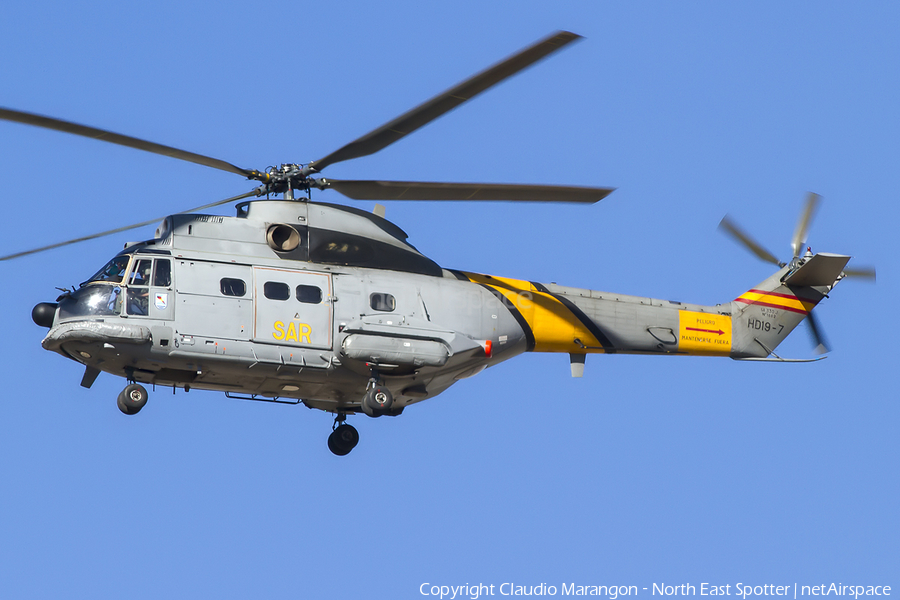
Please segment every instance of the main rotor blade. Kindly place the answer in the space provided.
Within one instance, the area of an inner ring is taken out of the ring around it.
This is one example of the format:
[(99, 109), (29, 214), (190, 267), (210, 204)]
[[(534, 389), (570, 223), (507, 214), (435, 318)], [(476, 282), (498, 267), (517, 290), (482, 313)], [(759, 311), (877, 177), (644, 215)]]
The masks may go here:
[(178, 159), (237, 174), (250, 178), (258, 172), (241, 168), (221, 160), (140, 139), (111, 132), (50, 117), (0, 107), (0, 119), (54, 130), (99, 140)]
[(876, 281), (876, 271), (874, 267), (861, 267), (853, 269), (844, 269), (843, 273), (848, 277), (863, 279), (867, 279), (872, 281)]
[(807, 321), (809, 324), (811, 334), (815, 347), (814, 351), (818, 354), (824, 354), (830, 351), (819, 326), (818, 321), (814, 314), (811, 311), (807, 316)]
[(810, 192), (807, 197), (806, 203), (802, 212), (793, 236), (791, 244), (793, 255), (796, 259), (800, 255), (806, 243), (809, 226), (820, 201), (822, 197), (817, 194)]
[(325, 167), (335, 163), (372, 154), (395, 142), (498, 83), (581, 37), (576, 34), (564, 31), (559, 31), (431, 99), (319, 160), (309, 164), (310, 169), (321, 172)]
[(357, 200), (414, 200), (437, 201), (510, 201), (584, 203), (594, 203), (604, 198), (615, 189), (609, 188), (515, 184), (453, 183), (361, 180), (337, 180), (325, 178), (315, 181), (320, 189), (332, 189), (350, 198)]
[(758, 257), (767, 262), (781, 266), (785, 266), (776, 257), (754, 240), (745, 232), (741, 229), (726, 215), (721, 221), (719, 225), (719, 229), (724, 231), (740, 243), (746, 247)]
[[(34, 249), (0, 257), (0, 261), (5, 261), (61, 247), (118, 233), (141, 227), (158, 223), (165, 217), (155, 219), (110, 230), (74, 239), (49, 245)], [(189, 213), (224, 204), (257, 195), (257, 190), (223, 200), (214, 202), (185, 211), (184, 212)]]

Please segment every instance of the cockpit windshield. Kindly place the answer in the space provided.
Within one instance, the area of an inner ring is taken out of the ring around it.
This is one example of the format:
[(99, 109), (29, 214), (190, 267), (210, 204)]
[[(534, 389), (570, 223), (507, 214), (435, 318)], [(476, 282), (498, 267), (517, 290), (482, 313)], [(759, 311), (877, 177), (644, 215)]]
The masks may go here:
[(82, 286), (91, 283), (99, 282), (116, 283), (121, 283), (131, 256), (130, 254), (121, 254), (115, 257), (87, 281), (81, 284)]

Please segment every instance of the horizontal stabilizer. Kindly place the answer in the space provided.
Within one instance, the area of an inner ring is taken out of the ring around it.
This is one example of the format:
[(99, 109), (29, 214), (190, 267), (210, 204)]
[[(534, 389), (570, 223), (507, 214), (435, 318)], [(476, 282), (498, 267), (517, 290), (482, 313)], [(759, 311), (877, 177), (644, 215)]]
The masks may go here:
[(768, 362), (797, 363), (802, 363), (815, 362), (826, 359), (828, 356), (823, 356), (807, 359), (789, 359), (778, 357), (776, 354), (774, 358), (764, 357), (766, 358), (758, 357), (753, 357), (735, 358), (732, 360), (743, 361)]
[(784, 285), (797, 286), (831, 286), (838, 278), (851, 257), (843, 255), (824, 253), (817, 253), (791, 274), (784, 281)]

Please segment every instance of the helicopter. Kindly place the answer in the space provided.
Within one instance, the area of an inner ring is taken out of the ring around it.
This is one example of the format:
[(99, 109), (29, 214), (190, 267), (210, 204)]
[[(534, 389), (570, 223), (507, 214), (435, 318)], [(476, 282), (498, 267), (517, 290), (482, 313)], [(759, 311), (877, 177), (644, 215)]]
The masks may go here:
[[(248, 192), (163, 218), (150, 240), (128, 244), (83, 284), (33, 308), (32, 321), (48, 330), (41, 346), (85, 366), (81, 386), (89, 389), (102, 371), (124, 378), (127, 384), (117, 397), (117, 406), (126, 416), (138, 414), (149, 400), (145, 385), (224, 392), (226, 397), (307, 406), (336, 415), (326, 444), (335, 455), (347, 455), (359, 443), (359, 433), (346, 419), (361, 413), (370, 417), (399, 416), (408, 406), (436, 396), (454, 384), (525, 352), (568, 353), (573, 377), (582, 377), (587, 354), (701, 355), (755, 361), (806, 362), (824, 358), (786, 359), (774, 353), (779, 344), (805, 319), (821, 352), (828, 350), (812, 311), (845, 276), (875, 277), (874, 268), (846, 269), (850, 256), (802, 250), (820, 197), (810, 193), (792, 240), (793, 258), (783, 263), (726, 217), (720, 228), (779, 270), (734, 300), (709, 306), (597, 291), (444, 268), (418, 251), (401, 228), (387, 220), (380, 204), (373, 213), (349, 206), (311, 200), (312, 190), (333, 190), (352, 200), (509, 201), (594, 204), (613, 192), (612, 188), (570, 186), (330, 179), (318, 175), (330, 165), (376, 153), (481, 93), (581, 38), (576, 33), (557, 31), (318, 160), (303, 164), (288, 163), (262, 171), (239, 167), (219, 159), (64, 120), (0, 107), (0, 119), (100, 140), (240, 175), (259, 185)], [(157, 223), (156, 219), (1, 257), (3, 261)], [(198, 212), (227, 203), (237, 203), (233, 218)]]

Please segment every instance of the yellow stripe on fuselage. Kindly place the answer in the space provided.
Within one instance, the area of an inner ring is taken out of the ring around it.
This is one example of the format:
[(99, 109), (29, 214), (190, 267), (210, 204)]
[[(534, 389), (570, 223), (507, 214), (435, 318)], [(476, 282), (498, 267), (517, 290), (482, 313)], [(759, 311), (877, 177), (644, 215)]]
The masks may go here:
[(749, 290), (736, 299), (737, 302), (748, 304), (758, 304), (775, 308), (779, 308), (803, 314), (806, 314), (816, 306), (816, 302), (802, 299), (791, 295), (767, 292), (756, 290)]
[[(506, 299), (507, 306), (515, 309), (520, 313), (531, 329), (535, 342), (534, 352), (562, 352), (591, 353), (602, 352), (601, 343), (562, 302), (550, 294), (539, 291), (531, 282), (510, 278), (464, 273), (472, 282), (489, 287), (498, 292)], [(592, 349), (585, 349), (574, 342), (575, 338)]]

